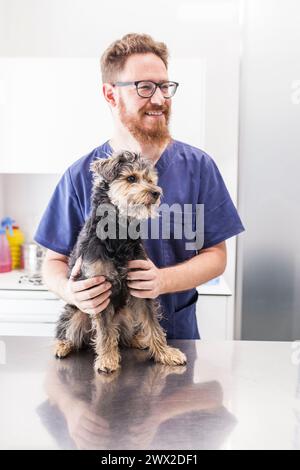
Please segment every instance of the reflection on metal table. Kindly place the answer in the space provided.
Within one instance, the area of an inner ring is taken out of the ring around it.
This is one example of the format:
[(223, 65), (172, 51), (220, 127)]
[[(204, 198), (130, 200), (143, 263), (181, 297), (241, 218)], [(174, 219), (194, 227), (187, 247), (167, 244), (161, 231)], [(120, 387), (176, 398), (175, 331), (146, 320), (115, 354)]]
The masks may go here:
[(185, 351), (188, 358), (187, 366), (169, 367), (154, 363), (147, 358), (147, 351), (122, 349), (122, 368), (112, 375), (96, 374), (93, 369), (93, 354), (88, 351), (82, 351), (60, 360), (52, 357), (52, 340), (48, 338), (30, 337), (0, 337), (0, 373), (1, 377), (0, 400), (0, 449), (229, 449), (279, 449), (300, 448), (300, 384), (297, 344), (278, 342), (214, 342), (179, 340), (170, 342)]

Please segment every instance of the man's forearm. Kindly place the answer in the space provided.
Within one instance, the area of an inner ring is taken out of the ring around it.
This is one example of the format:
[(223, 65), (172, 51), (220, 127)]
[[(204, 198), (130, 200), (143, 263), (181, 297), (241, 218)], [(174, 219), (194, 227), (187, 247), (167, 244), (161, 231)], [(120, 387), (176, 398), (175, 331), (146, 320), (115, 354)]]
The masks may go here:
[(226, 247), (222, 244), (219, 246), (213, 247), (214, 249), (210, 250), (206, 250), (189, 260), (177, 265), (161, 269), (163, 282), (162, 283), (162, 294), (167, 293), (172, 293), (187, 290), (196, 287), (220, 275), (224, 272), (226, 265)]
[(45, 260), (43, 264), (43, 268), (42, 272), (43, 276), (43, 280), (46, 285), (50, 291), (54, 292), (59, 297), (67, 302), (69, 301), (66, 297), (66, 285), (68, 280), (67, 277), (68, 266), (66, 262), (59, 260), (54, 259), (50, 260)]

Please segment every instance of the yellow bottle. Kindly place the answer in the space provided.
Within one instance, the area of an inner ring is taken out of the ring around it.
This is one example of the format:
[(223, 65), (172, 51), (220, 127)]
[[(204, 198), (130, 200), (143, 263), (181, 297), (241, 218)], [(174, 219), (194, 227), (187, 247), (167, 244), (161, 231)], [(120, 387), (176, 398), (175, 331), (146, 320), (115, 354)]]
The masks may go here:
[(23, 269), (22, 256), (22, 250), (21, 248), (24, 242), (25, 238), (23, 233), (20, 229), (18, 225), (15, 225), (13, 220), (8, 217), (2, 220), (2, 226), (6, 228), (6, 234), (10, 249), (11, 253), (12, 263), (12, 269)]

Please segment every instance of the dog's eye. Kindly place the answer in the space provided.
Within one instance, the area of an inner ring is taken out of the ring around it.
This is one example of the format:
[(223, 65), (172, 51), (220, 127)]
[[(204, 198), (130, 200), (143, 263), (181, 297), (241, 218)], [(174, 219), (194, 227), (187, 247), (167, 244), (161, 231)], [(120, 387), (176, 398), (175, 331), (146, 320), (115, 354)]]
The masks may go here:
[(137, 176), (131, 175), (127, 177), (127, 181), (131, 183), (132, 183), (136, 182), (137, 178), (135, 177)]

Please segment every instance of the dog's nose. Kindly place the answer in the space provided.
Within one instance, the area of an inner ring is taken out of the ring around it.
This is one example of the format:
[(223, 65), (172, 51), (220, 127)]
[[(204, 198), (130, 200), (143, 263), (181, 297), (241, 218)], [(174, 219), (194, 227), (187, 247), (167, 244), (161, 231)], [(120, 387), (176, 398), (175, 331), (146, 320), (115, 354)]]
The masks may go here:
[(159, 197), (160, 195), (160, 192), (151, 192), (151, 194), (156, 201)]

